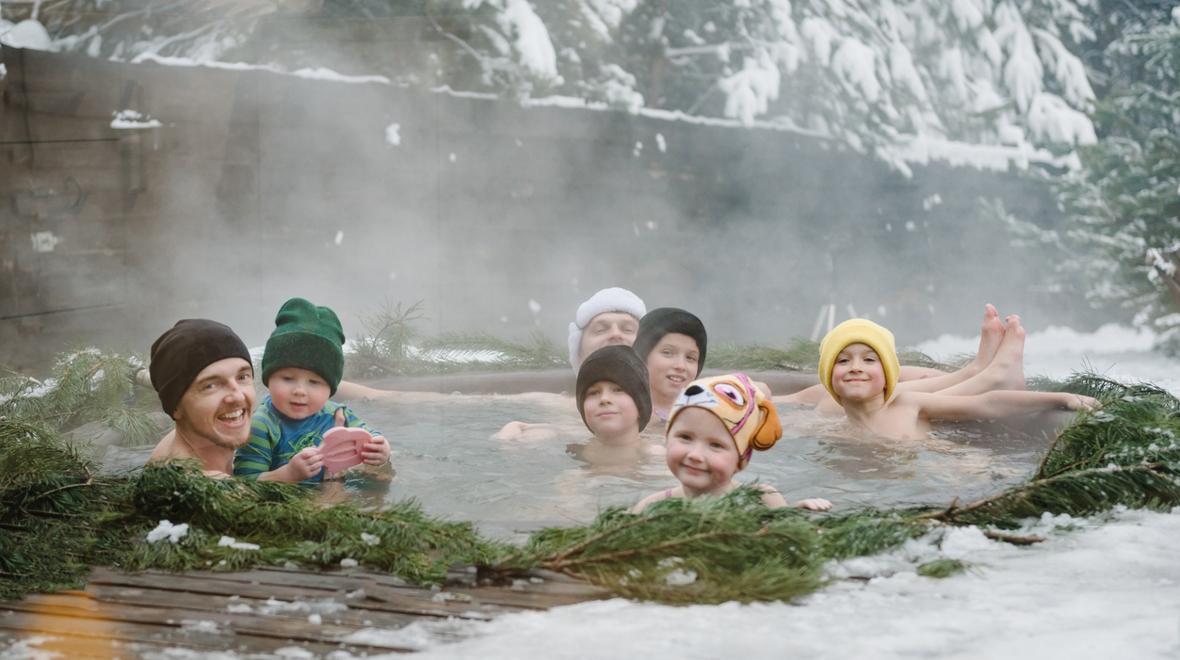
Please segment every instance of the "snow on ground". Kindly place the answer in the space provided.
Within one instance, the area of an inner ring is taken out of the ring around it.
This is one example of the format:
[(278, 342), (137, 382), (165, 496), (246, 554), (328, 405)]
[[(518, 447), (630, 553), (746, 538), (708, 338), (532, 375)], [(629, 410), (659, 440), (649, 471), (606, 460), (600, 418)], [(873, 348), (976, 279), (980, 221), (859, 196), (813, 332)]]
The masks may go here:
[[(1025, 376), (1044, 376), (1056, 379), (1064, 379), (1076, 372), (1091, 371), (1122, 382), (1148, 381), (1156, 384), (1180, 397), (1180, 361), (1150, 351), (1156, 340), (1156, 335), (1148, 329), (1134, 329), (1109, 323), (1090, 333), (1080, 333), (1068, 328), (1050, 326), (1044, 330), (1028, 333), (1025, 349)], [(978, 345), (978, 337), (964, 337), (945, 335), (912, 347), (938, 360), (974, 352)]]
[[(422, 650), (423, 658), (591, 658), (644, 657), (649, 660), (729, 657), (754, 658), (806, 657), (810, 658), (1077, 658), (1180, 658), (1180, 562), (1175, 561), (1175, 540), (1180, 537), (1180, 507), (1169, 513), (1122, 510), (1089, 519), (1047, 516), (1029, 523), (1023, 532), (1044, 535), (1048, 541), (1027, 548), (985, 539), (974, 527), (913, 542), (895, 552), (830, 565), (828, 575), (869, 577), (868, 581), (843, 579), (796, 603), (673, 607), (613, 600), (505, 616), (488, 623), (424, 623), (399, 631), (365, 631), (370, 638), (382, 638)], [(1118, 379), (1150, 380), (1180, 395), (1180, 362), (1149, 352), (1155, 338), (1150, 332), (1109, 325), (1089, 334), (1056, 327), (1029, 334), (1026, 345), (1026, 373), (1062, 378), (1077, 370), (1092, 369)], [(916, 565), (937, 557), (960, 558), (970, 565), (969, 571), (943, 580), (917, 576)], [(979, 338), (944, 336), (915, 347), (938, 358), (975, 351)]]
[[(947, 658), (1175, 658), (1180, 656), (1180, 562), (1175, 561), (1174, 542), (1180, 535), (1180, 509), (1167, 513), (1123, 511), (1109, 515), (1110, 520), (1049, 519), (1032, 529), (1048, 536), (1046, 543), (1026, 548), (988, 540), (972, 529), (956, 531), (963, 539), (943, 539), (941, 554), (962, 556), (973, 566), (962, 575), (941, 579), (919, 577), (897, 553), (859, 562), (858, 570), (879, 570), (869, 581), (841, 581), (796, 603), (675, 607), (636, 603), (618, 599), (504, 616), (490, 622), (417, 624), (401, 631), (366, 630), (366, 639), (382, 639), (424, 650), (420, 658), (480, 658), (485, 660), (544, 657), (551, 660), (638, 657), (650, 660), (683, 660), (731, 657), (748, 659), (793, 657), (826, 658), (870, 657), (876, 659), (928, 657)], [(462, 642), (443, 641), (466, 635)]]

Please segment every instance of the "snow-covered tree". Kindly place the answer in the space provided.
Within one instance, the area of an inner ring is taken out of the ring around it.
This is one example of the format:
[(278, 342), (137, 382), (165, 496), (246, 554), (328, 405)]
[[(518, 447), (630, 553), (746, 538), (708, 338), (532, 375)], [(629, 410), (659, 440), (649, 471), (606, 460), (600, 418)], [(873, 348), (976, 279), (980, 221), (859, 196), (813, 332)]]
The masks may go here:
[(1092, 115), (1099, 137), (1098, 143), (1078, 149), (1078, 166), (1056, 176), (1047, 175), (1067, 219), (1063, 227), (1043, 229), (992, 206), (990, 215), (1006, 223), (1017, 246), (1034, 246), (1037, 254), (1051, 254), (1056, 262), (1056, 280), (1049, 285), (1065, 292), (1087, 295), (1095, 308), (1121, 312), (1126, 320), (1158, 330), (1165, 349), (1180, 353), (1180, 6), (1161, 13), (1157, 4), (1140, 9), (1129, 3), (1122, 7), (1133, 15), (1113, 21), (1127, 30), (1104, 45), (1101, 58), (1092, 60), (1103, 92)]
[[(209, 0), (180, 7), (170, 0), (45, 0), (35, 3), (0, 3), (0, 41), (4, 41), (4, 33), (13, 26), (39, 24), (53, 40), (46, 47), (53, 50), (84, 53), (90, 56), (130, 61), (144, 54), (184, 57), (199, 60), (218, 60), (227, 51), (250, 39), (258, 18), (274, 13), (278, 3), (271, 0)], [(307, 0), (288, 4), (287, 10), (306, 4)]]
[(1071, 263), (1074, 268), (1100, 274), (1091, 291), (1099, 299), (1118, 301), (1134, 313), (1134, 320), (1162, 331), (1174, 348), (1180, 348), (1180, 244), (1180, 6), (1173, 21), (1115, 41), (1112, 45), (1121, 59), (1132, 55), (1141, 65), (1139, 77), (1133, 80), (1112, 79), (1109, 95), (1103, 99), (1095, 116), (1102, 137), (1098, 144), (1080, 151), (1082, 167), (1059, 184), (1062, 202), (1071, 222), (1065, 238), (1088, 258)]
[(43, 20), (57, 48), (128, 60), (149, 55), (173, 55), (201, 59), (229, 58), (289, 68), (322, 66), (333, 44), (311, 45), (297, 38), (296, 18), (412, 17), (429, 26), (432, 38), (415, 41), (410, 49), (365, 52), (348, 73), (380, 73), (404, 83), (498, 92), (511, 97), (566, 95), (629, 109), (653, 108), (803, 128), (834, 137), (861, 151), (885, 154), (889, 148), (923, 139), (1022, 147), (1047, 147), (1061, 154), (1095, 141), (1094, 127), (1087, 115), (1095, 96), (1079, 53), (1094, 38), (1085, 9), (1099, 0), (586, 0), (422, 0), (393, 4), (382, 0), (216, 1), (178, 12), (174, 3), (122, 0), (47, 0)]
[[(746, 123), (762, 120), (817, 130), (867, 152), (921, 135), (979, 144), (1040, 145), (1065, 151), (1096, 140), (1093, 126), (1086, 114), (1095, 98), (1084, 66), (1074, 52), (1094, 36), (1080, 7), (1088, 0), (710, 0), (639, 2), (632, 0), (564, 0), (536, 5), (548, 28), (553, 51), (559, 76), (546, 79), (557, 93), (612, 100), (634, 108), (642, 98), (642, 106), (738, 119)], [(510, 44), (524, 33), (509, 8), (518, 0), (465, 0), (488, 14), (480, 28), (488, 41)], [(492, 49), (501, 58), (514, 51), (502, 44)]]

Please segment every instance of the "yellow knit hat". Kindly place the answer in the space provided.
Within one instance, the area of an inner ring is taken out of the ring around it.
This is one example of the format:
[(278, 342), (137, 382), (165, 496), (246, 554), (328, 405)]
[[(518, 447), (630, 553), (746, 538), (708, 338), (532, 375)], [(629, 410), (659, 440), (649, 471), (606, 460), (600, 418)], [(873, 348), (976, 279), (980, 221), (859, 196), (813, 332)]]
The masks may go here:
[(849, 345), (857, 343), (865, 344), (874, 350), (878, 356), (884, 372), (885, 382), (884, 398), (887, 402), (892, 394), (899, 377), (900, 366), (893, 334), (884, 327), (866, 319), (857, 318), (848, 320), (838, 325), (826, 334), (820, 344), (819, 375), (820, 381), (836, 401), (841, 401), (832, 385), (832, 373), (834, 365), (841, 351)]
[(667, 430), (670, 431), (678, 414), (687, 407), (699, 407), (709, 411), (720, 419), (731, 436), (739, 455), (739, 468), (744, 468), (755, 449), (762, 451), (769, 449), (782, 437), (782, 427), (774, 405), (742, 372), (694, 380), (686, 386), (674, 404), (667, 422)]

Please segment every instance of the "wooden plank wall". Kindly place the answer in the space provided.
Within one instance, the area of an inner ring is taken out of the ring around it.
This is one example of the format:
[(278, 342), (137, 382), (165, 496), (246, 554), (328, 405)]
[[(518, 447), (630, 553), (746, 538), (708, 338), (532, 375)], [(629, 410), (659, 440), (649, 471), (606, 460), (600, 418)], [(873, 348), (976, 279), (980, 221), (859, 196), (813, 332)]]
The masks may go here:
[[(429, 319), (422, 332), (483, 330), (518, 339), (537, 328), (560, 344), (571, 309), (600, 286), (625, 282), (655, 305), (681, 305), (699, 311), (715, 337), (776, 342), (808, 333), (819, 305), (833, 300), (871, 313), (881, 304), (892, 310), (887, 320), (901, 337), (970, 331), (984, 299), (1008, 309), (1072, 309), (1026, 285), (1038, 264), (996, 269), (996, 251), (1007, 246), (997, 229), (974, 222), (980, 197), (1003, 199), (1010, 211), (1051, 224), (1057, 214), (1046, 192), (1019, 177), (930, 165), (908, 180), (885, 165), (822, 140), (783, 131), (738, 129), (609, 112), (543, 107), (374, 84), (348, 84), (244, 70), (123, 63), (4, 48), (0, 136), (0, 364), (28, 367), (46, 354), (82, 342), (141, 352), (178, 317), (209, 316), (231, 323), (253, 346), (263, 343), (278, 305), (293, 294), (331, 303), (340, 311), (350, 336), (360, 331), (358, 319), (385, 300), (426, 300)], [(378, 44), (361, 39), (364, 26), (329, 22), (312, 26), (353, 49), (341, 63)], [(161, 121), (160, 129), (111, 129), (113, 111), (135, 109)], [(400, 145), (385, 142), (386, 126), (399, 125)]]

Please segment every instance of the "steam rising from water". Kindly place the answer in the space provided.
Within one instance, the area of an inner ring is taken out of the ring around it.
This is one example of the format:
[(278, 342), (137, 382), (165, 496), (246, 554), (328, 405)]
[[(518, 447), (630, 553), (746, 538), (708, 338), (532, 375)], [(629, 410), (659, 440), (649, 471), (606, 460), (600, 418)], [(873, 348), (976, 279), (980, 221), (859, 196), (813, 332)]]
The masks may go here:
[[(94, 89), (121, 89), (110, 81), (134, 80), (142, 91), (130, 101), (111, 97), (112, 111), (132, 110), (162, 122), (161, 128), (124, 132), (119, 166), (141, 172), (142, 182), (129, 209), (103, 209), (112, 234), (124, 234), (127, 256), (115, 313), (80, 322), (88, 342), (144, 351), (152, 339), (179, 318), (199, 316), (225, 320), (252, 345), (264, 342), (279, 304), (295, 294), (336, 308), (350, 337), (362, 332), (360, 320), (389, 301), (426, 301), (422, 334), (476, 330), (518, 340), (537, 330), (559, 345), (576, 305), (602, 286), (634, 289), (651, 306), (681, 306), (702, 316), (714, 340), (783, 345), (791, 337), (810, 335), (825, 306), (833, 305), (835, 322), (852, 314), (870, 316), (892, 327), (904, 345), (944, 332), (971, 334), (986, 300), (1023, 315), (1032, 329), (1058, 320), (1084, 328), (1078, 305), (1035, 289), (1049, 267), (1033, 255), (1014, 255), (1002, 228), (980, 218), (978, 198), (1004, 198), (1009, 209), (1050, 223), (1056, 216), (1044, 191), (1010, 176), (934, 166), (915, 169), (913, 178), (829, 141), (783, 130), (722, 126), (619, 112), (519, 105), (470, 95), (410, 91), (380, 82), (339, 82), (323, 69), (312, 79), (262, 72), (196, 67), (95, 63)], [(375, 73), (357, 48), (342, 50), (287, 27), (307, 51), (303, 56), (360, 76)], [(54, 286), (84, 288), (91, 273)], [(97, 171), (86, 184), (99, 188), (105, 179)]]

